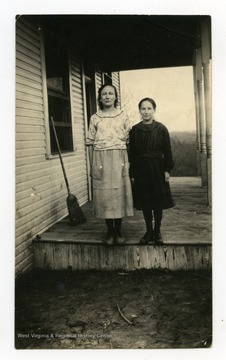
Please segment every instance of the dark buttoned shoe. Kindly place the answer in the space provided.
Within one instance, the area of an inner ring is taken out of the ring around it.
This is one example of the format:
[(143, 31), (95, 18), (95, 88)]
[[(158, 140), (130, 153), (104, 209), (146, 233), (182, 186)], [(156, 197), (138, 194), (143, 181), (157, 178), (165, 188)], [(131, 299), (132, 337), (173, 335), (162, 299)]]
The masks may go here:
[(125, 244), (125, 239), (123, 235), (122, 236), (121, 232), (116, 232), (114, 240), (115, 244), (121, 245)]
[(163, 244), (162, 236), (160, 231), (155, 232), (154, 230), (153, 239), (155, 243), (155, 244), (159, 245), (158, 244), (160, 245)]
[(106, 236), (104, 240), (104, 244), (108, 245), (112, 245), (114, 241), (114, 233), (110, 231), (108, 231)]
[(151, 242), (153, 242), (153, 240), (152, 233), (146, 232), (142, 238), (140, 240), (140, 244), (142, 245), (146, 245)]

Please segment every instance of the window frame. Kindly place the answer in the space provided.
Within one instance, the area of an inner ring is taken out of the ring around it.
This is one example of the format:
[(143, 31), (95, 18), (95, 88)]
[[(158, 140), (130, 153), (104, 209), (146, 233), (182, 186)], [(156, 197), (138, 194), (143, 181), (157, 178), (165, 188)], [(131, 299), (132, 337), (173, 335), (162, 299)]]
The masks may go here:
[(112, 85), (112, 72), (104, 72), (102, 75), (102, 81), (103, 85)]
[[(50, 126), (49, 112), (48, 97), (49, 94), (48, 89), (47, 78), (46, 65), (45, 42), (45, 37), (44, 32), (42, 29), (40, 32), (41, 54), (41, 61), (42, 83), (43, 94), (44, 118), (45, 127), (46, 149), (46, 159), (53, 159), (59, 156), (58, 153), (52, 153), (51, 150)], [(76, 147), (75, 148), (74, 128), (72, 98), (72, 94), (71, 87), (72, 89), (71, 69), (70, 52), (68, 49), (67, 53), (68, 67), (68, 88), (69, 94), (68, 94), (70, 105), (71, 127), (70, 125), (71, 130), (72, 140), (72, 150), (63, 151), (62, 156), (70, 156), (74, 154)]]

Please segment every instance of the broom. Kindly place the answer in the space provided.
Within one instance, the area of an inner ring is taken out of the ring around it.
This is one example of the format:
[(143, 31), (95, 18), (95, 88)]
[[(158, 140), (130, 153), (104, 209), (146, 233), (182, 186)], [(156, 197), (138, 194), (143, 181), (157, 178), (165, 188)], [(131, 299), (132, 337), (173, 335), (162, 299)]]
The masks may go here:
[(65, 170), (61, 154), (61, 152), (55, 127), (54, 124), (53, 117), (51, 117), (51, 120), (55, 137), (56, 142), (59, 156), (62, 168), (65, 181), (68, 193), (67, 199), (66, 199), (69, 215), (70, 225), (74, 225), (75, 226), (86, 222), (86, 219), (78, 203), (78, 201), (75, 195), (71, 194), (68, 181), (67, 179)]

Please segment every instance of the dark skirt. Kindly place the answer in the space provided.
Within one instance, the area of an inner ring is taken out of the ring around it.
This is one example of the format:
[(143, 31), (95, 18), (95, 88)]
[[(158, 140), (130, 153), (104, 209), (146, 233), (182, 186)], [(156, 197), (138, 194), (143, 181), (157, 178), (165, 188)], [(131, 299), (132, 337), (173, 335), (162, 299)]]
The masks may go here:
[(132, 190), (133, 196), (134, 206), (137, 210), (152, 209), (166, 209), (174, 207), (174, 202), (172, 198), (169, 182), (165, 182), (164, 159), (140, 159), (139, 163), (137, 163), (136, 169), (135, 180), (132, 186)]

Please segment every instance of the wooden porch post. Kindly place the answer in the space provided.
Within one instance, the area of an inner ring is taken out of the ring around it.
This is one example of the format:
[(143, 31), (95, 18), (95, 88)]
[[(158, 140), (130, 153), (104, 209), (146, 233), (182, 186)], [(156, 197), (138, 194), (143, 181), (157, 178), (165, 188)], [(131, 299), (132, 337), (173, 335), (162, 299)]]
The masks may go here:
[(207, 168), (208, 190), (208, 204), (210, 205), (212, 202), (212, 168), (211, 164), (212, 160), (212, 101), (211, 96), (212, 98), (211, 91), (211, 57), (210, 22), (209, 18), (202, 19), (201, 28), (201, 53), (203, 69), (204, 88), (205, 104), (205, 109), (206, 131), (206, 139), (207, 161)]
[(207, 186), (207, 160), (206, 139), (206, 131), (205, 110), (204, 92), (203, 81), (202, 63), (201, 56), (201, 50), (199, 47), (196, 52), (196, 69), (197, 87), (197, 91), (199, 110), (199, 120), (200, 130), (201, 154), (200, 152), (201, 159), (200, 166), (201, 164), (200, 173), (201, 171), (201, 176), (202, 186)]
[(200, 176), (201, 176), (201, 168), (200, 163), (201, 165), (201, 159), (200, 155), (201, 151), (200, 129), (199, 107), (199, 102), (198, 93), (197, 82), (196, 69), (195, 60), (194, 58), (193, 72), (194, 90), (195, 105), (196, 121), (196, 143), (197, 169), (197, 175)]

